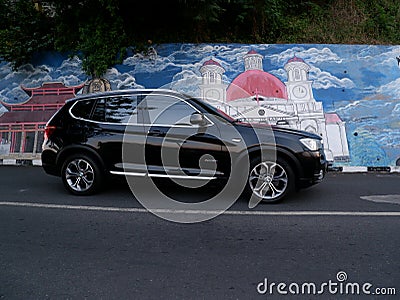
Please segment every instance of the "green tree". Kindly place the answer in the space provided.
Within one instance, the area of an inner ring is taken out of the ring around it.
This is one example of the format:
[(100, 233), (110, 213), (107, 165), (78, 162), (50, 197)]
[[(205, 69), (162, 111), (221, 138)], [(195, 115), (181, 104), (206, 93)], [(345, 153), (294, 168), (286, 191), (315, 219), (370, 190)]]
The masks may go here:
[(102, 0), (66, 1), (55, 0), (53, 3), (55, 11), (54, 19), (56, 24), (55, 31), (56, 35), (55, 42), (55, 49), (76, 54), (82, 58), (84, 71), (88, 74), (95, 77), (99, 77), (104, 74), (109, 67), (122, 61), (126, 52), (127, 40), (122, 19), (119, 13), (119, 2), (115, 0), (111, 1)]
[(167, 1), (149, 0), (140, 2), (128, 0), (0, 0), (0, 59), (12, 62), (15, 68), (31, 60), (33, 53), (44, 50), (55, 50), (81, 56), (83, 63), (83, 68), (87, 74), (98, 77), (105, 73), (108, 68), (122, 61), (128, 47), (134, 51), (146, 50), (150, 43), (221, 43), (348, 43), (372, 44), (383, 43), (399, 44), (400, 38), (400, 0), (301, 0), (297, 1), (289, 0), (173, 0)]
[(39, 51), (44, 50), (49, 50), (53, 48), (52, 46), (54, 41), (53, 36), (52, 24), (51, 20), (47, 15), (36, 8), (31, 1), (21, 0), (8, 1), (6, 0), (0, 0), (0, 60), (4, 60), (12, 63), (14, 69), (31, 60), (32, 56)]
[(400, 43), (400, 2), (397, 0), (383, 0), (377, 1), (367, 0), (365, 1), (358, 1), (359, 5), (363, 10), (366, 17), (364, 21), (364, 31), (366, 36), (379, 42), (390, 43)]

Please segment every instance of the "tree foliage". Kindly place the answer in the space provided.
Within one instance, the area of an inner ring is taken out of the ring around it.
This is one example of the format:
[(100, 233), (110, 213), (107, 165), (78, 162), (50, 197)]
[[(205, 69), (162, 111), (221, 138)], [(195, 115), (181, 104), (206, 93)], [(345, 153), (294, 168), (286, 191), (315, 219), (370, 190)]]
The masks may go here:
[(0, 58), (12, 62), (13, 66), (17, 67), (29, 61), (35, 52), (52, 48), (54, 42), (51, 27), (52, 20), (42, 13), (37, 10), (31, 1), (14, 1), (0, 0)]
[(4, 60), (12, 62), (15, 68), (29, 61), (34, 53), (44, 50), (57, 50), (80, 56), (83, 61), (83, 67), (87, 74), (94, 76), (100, 76), (111, 66), (122, 61), (128, 47), (132, 47), (137, 51), (142, 51), (152, 43), (172, 43), (176, 42), (213, 43), (235, 42), (240, 43), (319, 43), (368, 44), (398, 44), (400, 40), (400, 2), (396, 0), (298, 0), (179, 0), (161, 1), (149, 0), (140, 2), (128, 0), (0, 0), (0, 57)]

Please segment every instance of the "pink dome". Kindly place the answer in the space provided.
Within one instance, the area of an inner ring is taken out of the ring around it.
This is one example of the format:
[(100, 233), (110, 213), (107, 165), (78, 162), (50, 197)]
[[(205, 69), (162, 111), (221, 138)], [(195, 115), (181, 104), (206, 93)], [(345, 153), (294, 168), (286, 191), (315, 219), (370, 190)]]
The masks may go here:
[(293, 58), (289, 59), (287, 63), (296, 62), (300, 62), (304, 63), (304, 60), (298, 57), (294, 56)]
[(203, 66), (211, 65), (215, 65), (221, 67), (223, 67), (218, 62), (212, 59), (208, 60), (203, 63)]
[(257, 94), (262, 97), (270, 97), (277, 98), (288, 99), (286, 88), (283, 82), (273, 75), (269, 73), (265, 72), (261, 70), (249, 70), (242, 73), (235, 78), (229, 86), (227, 90), (227, 101), (231, 101), (242, 98), (246, 98)]
[(246, 54), (259, 54), (253, 49), (251, 50)]

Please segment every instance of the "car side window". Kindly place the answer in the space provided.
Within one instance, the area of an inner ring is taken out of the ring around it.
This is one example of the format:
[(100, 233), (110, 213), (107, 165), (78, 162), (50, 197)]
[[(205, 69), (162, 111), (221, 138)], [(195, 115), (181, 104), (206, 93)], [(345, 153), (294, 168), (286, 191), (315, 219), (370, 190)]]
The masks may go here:
[(193, 126), (190, 122), (190, 117), (193, 113), (197, 112), (194, 108), (185, 102), (177, 98), (166, 95), (148, 95), (143, 102), (143, 104), (148, 114), (148, 120), (150, 124), (159, 125), (173, 125)]
[(119, 96), (117, 97), (113, 97), (98, 99), (92, 115), (92, 120), (100, 122), (112, 123), (123, 124), (127, 124), (129, 123), (134, 124), (138, 122), (137, 96)]
[(101, 99), (97, 100), (95, 107), (92, 114), (91, 119), (92, 120), (100, 122), (104, 122), (105, 120), (105, 99)]
[(96, 102), (92, 100), (81, 100), (83, 101), (78, 101), (73, 107), (71, 111), (71, 112), (75, 117), (85, 119), (89, 119), (93, 108), (93, 104)]

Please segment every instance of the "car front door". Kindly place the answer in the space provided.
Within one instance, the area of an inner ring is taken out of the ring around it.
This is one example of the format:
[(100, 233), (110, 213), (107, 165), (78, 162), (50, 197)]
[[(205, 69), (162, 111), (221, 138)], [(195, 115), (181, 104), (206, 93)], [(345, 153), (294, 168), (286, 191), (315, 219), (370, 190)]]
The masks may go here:
[[(146, 97), (143, 103), (148, 116), (144, 126), (147, 136), (145, 148), (145, 158), (149, 174), (153, 177), (165, 177), (181, 179), (196, 178), (196, 179), (205, 180), (221, 175), (217, 167), (219, 158), (221, 157), (222, 145), (219, 131), (215, 124), (208, 119), (189, 103), (175, 95), (168, 95), (153, 93)], [(199, 122), (199, 118), (204, 118), (204, 122)], [(197, 117), (197, 121), (193, 120)]]

